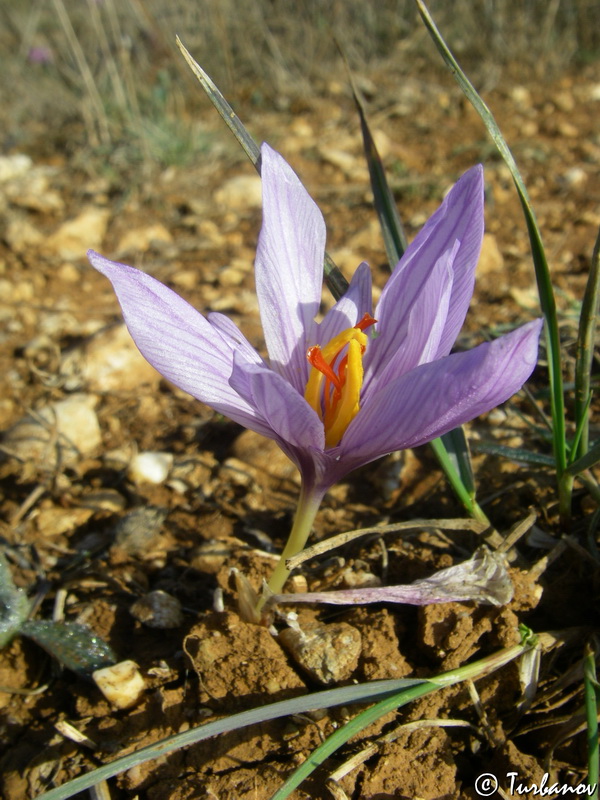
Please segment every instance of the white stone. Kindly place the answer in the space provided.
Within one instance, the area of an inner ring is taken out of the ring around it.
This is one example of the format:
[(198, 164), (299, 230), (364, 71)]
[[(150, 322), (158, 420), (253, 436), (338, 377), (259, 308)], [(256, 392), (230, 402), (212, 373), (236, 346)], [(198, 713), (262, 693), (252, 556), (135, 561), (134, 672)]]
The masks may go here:
[(13, 205), (29, 210), (45, 214), (61, 213), (64, 208), (64, 200), (58, 192), (50, 188), (50, 178), (54, 173), (53, 168), (37, 167), (24, 174), (6, 183), (5, 188), (6, 196)]
[(173, 240), (172, 236), (165, 226), (159, 223), (140, 228), (135, 228), (128, 231), (122, 236), (117, 246), (116, 251), (117, 257), (121, 257), (127, 253), (138, 252), (146, 252), (156, 243), (170, 244)]
[(173, 454), (167, 452), (149, 451), (136, 454), (131, 461), (128, 470), (129, 477), (137, 484), (149, 483), (156, 484), (161, 484), (166, 480), (173, 465)]
[(368, 170), (363, 160), (352, 154), (344, 150), (332, 147), (323, 146), (319, 148), (319, 154), (324, 161), (334, 166), (340, 170), (350, 179), (358, 181), (368, 181)]
[(394, 148), (394, 144), (388, 135), (382, 129), (375, 129), (372, 134), (378, 153), (381, 159), (384, 160), (390, 156)]
[(5, 433), (2, 440), (5, 451), (23, 460), (39, 461), (44, 468), (53, 469), (58, 465), (73, 465), (84, 455), (91, 453), (101, 444), (101, 431), (95, 410), (96, 398), (90, 395), (76, 394), (46, 407), (33, 414), (26, 416)]
[(69, 262), (65, 262), (56, 272), (58, 278), (63, 281), (69, 283), (79, 283), (81, 279), (81, 272), (75, 265)]
[(241, 175), (230, 179), (223, 184), (215, 193), (215, 199), (217, 203), (229, 209), (242, 210), (261, 207), (262, 203), (262, 186), (260, 177), (251, 175)]
[(9, 222), (4, 233), (4, 237), (12, 251), (19, 254), (24, 253), (28, 250), (40, 248), (44, 239), (41, 231), (25, 218), (16, 214)]
[(518, 85), (512, 88), (510, 92), (510, 97), (517, 107), (521, 109), (529, 109), (532, 105), (532, 96), (530, 91), (526, 86)]
[(60, 507), (53, 507), (51, 508), (43, 508), (37, 511), (34, 515), (35, 524), (37, 529), (42, 536), (50, 537), (57, 536), (67, 533), (70, 533), (87, 522), (94, 512), (92, 508), (79, 508), (67, 509)]
[(161, 375), (141, 356), (124, 324), (118, 326), (98, 332), (85, 347), (82, 374), (85, 384), (89, 390), (101, 392), (118, 391), (128, 391), (138, 389), (143, 385), (155, 386), (161, 381)]
[(294, 661), (316, 681), (324, 685), (332, 684), (349, 678), (357, 665), (362, 648), (361, 633), (347, 622), (325, 624), (319, 623), (310, 625), (304, 630), (289, 627), (279, 634), (279, 640), (289, 653)]
[(24, 154), (14, 154), (6, 156), (0, 156), (0, 182), (4, 182), (24, 174), (31, 168), (33, 162), (30, 157)]
[(577, 188), (582, 186), (588, 181), (588, 176), (584, 169), (578, 166), (574, 166), (567, 170), (562, 177), (562, 182), (569, 188)]
[(182, 290), (192, 290), (196, 289), (200, 281), (199, 273), (197, 269), (188, 269), (184, 270), (180, 270), (172, 276), (172, 283)]
[(170, 629), (180, 627), (183, 623), (183, 615), (179, 600), (173, 596), (161, 590), (156, 590), (148, 593), (132, 604), (129, 611), (136, 619), (148, 627), (159, 629)]
[(504, 259), (496, 238), (493, 233), (485, 233), (483, 239), (481, 251), (477, 269), (478, 275), (501, 271), (504, 267)]
[(224, 287), (232, 287), (239, 286), (243, 281), (245, 277), (245, 273), (234, 267), (226, 267), (219, 273), (219, 284)]
[(145, 682), (139, 671), (137, 664), (129, 659), (119, 663), (93, 672), (92, 677), (98, 687), (107, 700), (117, 709), (124, 709), (129, 708), (136, 704), (145, 688)]
[(110, 210), (102, 208), (91, 207), (82, 211), (77, 217), (62, 224), (46, 241), (46, 245), (49, 250), (64, 259), (83, 258), (89, 248), (96, 249), (100, 248), (106, 231), (110, 215)]

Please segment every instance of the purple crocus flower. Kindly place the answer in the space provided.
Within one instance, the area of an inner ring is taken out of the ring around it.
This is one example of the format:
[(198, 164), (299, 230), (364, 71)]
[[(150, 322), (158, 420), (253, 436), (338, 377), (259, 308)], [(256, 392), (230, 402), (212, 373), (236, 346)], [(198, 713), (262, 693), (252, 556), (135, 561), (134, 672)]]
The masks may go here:
[[(473, 291), (475, 270), (483, 235), (483, 167), (473, 167), (457, 183), (408, 248), (389, 279), (373, 312), (370, 268), (364, 263), (357, 268), (347, 292), (318, 323), (315, 319), (320, 307), (326, 229), (322, 214), (286, 161), (266, 144), (262, 144), (263, 218), (255, 265), (256, 288), (269, 362), (263, 359), (229, 318), (216, 312), (204, 317), (169, 288), (137, 269), (110, 261), (92, 251), (87, 254), (93, 266), (111, 279), (130, 332), (142, 354), (166, 379), (234, 421), (275, 440), (301, 471), (302, 490), (294, 527), (282, 556), (289, 557), (303, 548), (321, 500), (326, 490), (352, 470), (393, 451), (421, 445), (504, 402), (522, 386), (535, 366), (542, 320), (535, 320), (504, 336), (466, 352), (450, 354), (465, 317)], [(276, 593), (287, 575), (283, 558), (269, 585)]]
[(36, 64), (51, 64), (54, 60), (53, 50), (46, 46), (36, 46), (29, 49), (27, 56), (28, 62)]

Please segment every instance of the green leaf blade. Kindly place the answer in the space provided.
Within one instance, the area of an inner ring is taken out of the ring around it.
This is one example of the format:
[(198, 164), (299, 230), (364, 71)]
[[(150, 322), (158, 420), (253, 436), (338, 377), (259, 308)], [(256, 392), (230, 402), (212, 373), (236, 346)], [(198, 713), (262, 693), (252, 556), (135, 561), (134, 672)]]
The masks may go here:
[(581, 432), (579, 443), (573, 454), (574, 457), (583, 457), (587, 452), (589, 445), (589, 412), (591, 392), (591, 377), (594, 353), (595, 337), (598, 321), (598, 309), (600, 294), (600, 229), (593, 250), (591, 266), (581, 308), (577, 345), (575, 375), (575, 419), (577, 427)]
[(369, 172), (371, 188), (373, 193), (374, 203), (381, 229), (390, 269), (394, 269), (407, 248), (407, 240), (394, 196), (390, 188), (376, 144), (369, 125), (364, 102), (352, 75), (347, 58), (342, 51), (348, 73), (354, 100), (359, 116), (363, 141), (363, 146)]
[(174, 734), (126, 756), (118, 758), (113, 761), (38, 796), (37, 800), (64, 800), (97, 784), (136, 766), (166, 755), (219, 734), (241, 729), (245, 727), (289, 715), (305, 713), (312, 710), (359, 702), (372, 702), (383, 697), (396, 694), (399, 689), (421, 684), (423, 681), (419, 679), (377, 680), (367, 684), (347, 686), (315, 693), (255, 708), (208, 723), (204, 723), (181, 733)]
[(567, 466), (567, 450), (560, 339), (555, 299), (547, 260), (537, 220), (524, 182), (515, 160), (492, 113), (460, 67), (440, 33), (423, 0), (415, 0), (420, 15), (438, 50), (464, 94), (476, 110), (510, 171), (521, 203), (529, 236), (541, 308), (546, 322), (546, 335), (549, 355), (548, 366), (551, 395), (554, 458), (559, 488), (561, 517), (569, 519), (572, 484), (569, 475), (565, 474)]

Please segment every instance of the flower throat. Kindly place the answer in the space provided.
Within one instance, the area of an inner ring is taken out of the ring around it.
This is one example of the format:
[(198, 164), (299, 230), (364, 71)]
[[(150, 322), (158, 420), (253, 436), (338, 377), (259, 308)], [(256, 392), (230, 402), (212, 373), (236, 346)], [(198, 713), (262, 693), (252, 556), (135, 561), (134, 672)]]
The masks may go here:
[[(323, 347), (316, 345), (309, 348), (307, 352), (307, 358), (312, 367), (306, 386), (304, 397), (323, 421), (326, 447), (332, 447), (338, 444), (351, 421), (361, 408), (359, 402), (363, 379), (363, 356), (366, 349), (368, 338), (364, 331), (377, 321), (368, 312), (356, 326), (346, 329), (335, 336)], [(342, 351), (347, 347), (346, 353), (342, 356)]]

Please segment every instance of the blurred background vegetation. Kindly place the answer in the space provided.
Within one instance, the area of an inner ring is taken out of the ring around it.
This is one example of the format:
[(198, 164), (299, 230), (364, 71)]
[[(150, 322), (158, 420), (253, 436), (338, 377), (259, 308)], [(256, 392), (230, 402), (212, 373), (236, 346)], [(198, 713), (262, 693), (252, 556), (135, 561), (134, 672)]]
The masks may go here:
[[(140, 160), (153, 159), (165, 164), (183, 162), (203, 141), (195, 121), (204, 99), (175, 45), (176, 33), (235, 105), (285, 109), (316, 92), (326, 95), (332, 81), (347, 81), (333, 36), (341, 43), (356, 74), (374, 79), (385, 72), (387, 82), (425, 73), (444, 75), (444, 70), (411, 0), (155, 0), (2, 0), (0, 7), (0, 59), (3, 66), (3, 98), (0, 108), (3, 152), (33, 146), (40, 155), (61, 151), (67, 155), (85, 146), (108, 157), (125, 141)], [(431, 0), (430, 8), (448, 42), (481, 89), (491, 88), (509, 70), (521, 79), (548, 80), (597, 59), (600, 52), (600, 0)]]

